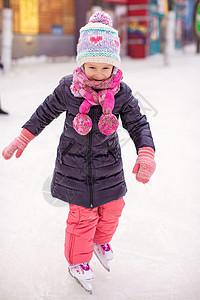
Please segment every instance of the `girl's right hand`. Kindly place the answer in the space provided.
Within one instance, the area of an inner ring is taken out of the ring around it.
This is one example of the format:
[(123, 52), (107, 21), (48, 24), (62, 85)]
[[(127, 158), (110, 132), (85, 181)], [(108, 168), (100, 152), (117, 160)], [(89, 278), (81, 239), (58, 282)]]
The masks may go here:
[(13, 142), (11, 142), (7, 147), (6, 146), (2, 152), (2, 156), (7, 160), (11, 158), (16, 150), (16, 157), (19, 158), (24, 150), (28, 144), (35, 136), (30, 132), (27, 129), (23, 128), (20, 135), (16, 138), (15, 138)]

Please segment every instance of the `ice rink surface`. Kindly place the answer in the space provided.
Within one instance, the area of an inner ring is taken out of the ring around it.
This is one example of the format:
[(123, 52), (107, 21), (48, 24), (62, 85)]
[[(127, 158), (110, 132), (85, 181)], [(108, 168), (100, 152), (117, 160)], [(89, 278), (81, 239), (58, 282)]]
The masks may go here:
[[(156, 155), (157, 169), (150, 182), (144, 185), (136, 181), (132, 171), (136, 158), (135, 146), (125, 131), (120, 126), (119, 135), (122, 149), (124, 168), (128, 189), (125, 199), (126, 205), (123, 212), (118, 229), (112, 241), (115, 258), (112, 264), (110, 273), (105, 271), (94, 256), (90, 264), (96, 275), (93, 285), (93, 296), (87, 295), (68, 274), (66, 261), (64, 257), (64, 239), (68, 205), (56, 199), (52, 201), (48, 188), (53, 171), (57, 147), (64, 121), (64, 114), (54, 121), (36, 138), (30, 144), (19, 159), (13, 158), (7, 161), (0, 157), (0, 300), (40, 300), (91, 299), (100, 300), (104, 299), (121, 300), (200, 300), (200, 146), (200, 55), (195, 54), (194, 46), (190, 46), (183, 51), (171, 53), (168, 66), (164, 66), (162, 54), (140, 60), (124, 58), (121, 65), (124, 75), (124, 81), (130, 85), (134, 94), (139, 100), (142, 111), (146, 114), (151, 127), (156, 147)], [(41, 60), (24, 60), (13, 65), (10, 73), (6, 75), (0, 74), (0, 89), (2, 108), (9, 112), (9, 116), (0, 115), (0, 126), (1, 130), (0, 147), (1, 151), (19, 134), (22, 126), (48, 94), (52, 92), (62, 77), (72, 72), (76, 65), (74, 60), (61, 62), (51, 62), (42, 57)]]

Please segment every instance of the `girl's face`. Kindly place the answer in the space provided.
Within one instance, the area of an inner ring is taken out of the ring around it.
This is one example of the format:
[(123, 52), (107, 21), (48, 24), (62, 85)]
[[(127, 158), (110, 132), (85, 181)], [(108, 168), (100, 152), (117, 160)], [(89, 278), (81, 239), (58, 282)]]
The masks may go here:
[(103, 81), (109, 78), (112, 74), (113, 69), (113, 65), (108, 64), (104, 63), (96, 63), (93, 62), (89, 63), (85, 63), (83, 66), (85, 74), (89, 80), (92, 80)]

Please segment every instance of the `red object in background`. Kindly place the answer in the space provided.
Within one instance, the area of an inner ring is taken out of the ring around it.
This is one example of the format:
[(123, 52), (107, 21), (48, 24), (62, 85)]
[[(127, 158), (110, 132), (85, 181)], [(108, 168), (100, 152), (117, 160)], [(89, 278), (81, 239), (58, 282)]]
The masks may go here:
[(117, 4), (128, 4), (129, 0), (104, 0), (104, 2), (109, 2)]
[(131, 4), (149, 4), (149, 0), (128, 0), (128, 4), (130, 5)]
[(149, 25), (150, 20), (149, 11), (149, 0), (129, 0), (128, 4), (128, 53), (131, 57), (136, 58), (142, 58), (146, 57), (149, 53), (149, 29), (150, 23)]
[(128, 50), (128, 55), (133, 58), (144, 58), (148, 55), (149, 51), (145, 45), (145, 44), (136, 39), (134, 41), (133, 39), (129, 41)]

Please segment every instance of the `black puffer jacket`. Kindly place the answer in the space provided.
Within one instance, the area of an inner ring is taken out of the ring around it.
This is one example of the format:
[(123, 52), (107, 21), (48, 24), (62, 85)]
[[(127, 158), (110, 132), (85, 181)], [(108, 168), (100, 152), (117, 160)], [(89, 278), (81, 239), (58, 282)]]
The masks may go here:
[[(55, 197), (70, 203), (85, 207), (96, 207), (124, 196), (127, 190), (123, 170), (120, 147), (117, 132), (109, 136), (104, 135), (99, 131), (98, 122), (102, 112), (101, 106), (92, 106), (89, 113), (93, 123), (93, 127), (89, 134), (83, 136), (78, 134), (73, 127), (73, 119), (79, 111), (79, 108), (84, 99), (75, 97), (71, 94), (70, 87), (72, 80), (72, 74), (63, 78), (58, 86), (51, 95), (49, 95), (32, 116), (29, 121), (25, 123), (23, 127), (30, 131), (32, 134), (37, 135), (54, 119), (58, 117), (63, 111), (66, 111), (66, 116), (63, 133), (62, 133), (57, 151), (57, 158), (51, 188), (51, 193)], [(120, 90), (115, 96), (115, 106), (113, 112), (118, 118), (121, 117), (123, 127), (128, 130), (130, 136), (134, 142), (137, 150), (141, 147), (148, 146), (154, 148), (154, 144), (148, 123), (145, 116), (141, 115), (137, 100), (133, 96), (130, 88), (122, 81)]]

